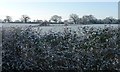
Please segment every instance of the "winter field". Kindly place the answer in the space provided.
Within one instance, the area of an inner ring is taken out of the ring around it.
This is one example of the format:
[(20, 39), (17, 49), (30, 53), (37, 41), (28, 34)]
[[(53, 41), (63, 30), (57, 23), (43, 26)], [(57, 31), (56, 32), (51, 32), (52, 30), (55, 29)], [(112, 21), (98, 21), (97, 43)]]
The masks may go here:
[(77, 70), (81, 72), (85, 71), (86, 70), (96, 70), (94, 71), (101, 70), (120, 70), (120, 43), (120, 29), (117, 24), (108, 24), (86, 25), (70, 25), (66, 26), (62, 25), (57, 25), (43, 26), (33, 25), (29, 26), (28, 24), (20, 25), (15, 25), (6, 24), (2, 25), (2, 49), (3, 53), (2, 58), (2, 68), (3, 72), (5, 70), (9, 71), (14, 69), (17, 70), (21, 71), (28, 70), (34, 71), (47, 70)]
[(2, 26), (3, 27), (23, 27), (21, 28), (31, 27), (36, 30), (38, 30), (38, 29), (42, 31), (44, 33), (46, 33), (50, 31), (57, 32), (61, 32), (66, 28), (72, 29), (74, 31), (78, 31), (78, 29), (81, 29), (83, 27), (88, 27), (101, 28), (109, 27), (118, 28), (118, 25), (120, 24), (95, 24), (81, 25), (83, 24), (71, 25), (66, 26), (63, 24), (50, 24), (50, 26), (37, 26), (40, 24), (8, 24), (10, 23), (2, 24), (1, 22), (0, 27)]
[(25, 28), (29, 27), (36, 31), (41, 31), (41, 34), (47, 34), (48, 33), (49, 35), (49, 32), (55, 32), (53, 33), (62, 32), (66, 29), (71, 29), (72, 31), (76, 31), (77, 32), (81, 30), (82, 30), (83, 27), (86, 27), (91, 28), (92, 27), (97, 29), (102, 28), (110, 27), (114, 28), (118, 28), (118, 25), (120, 24), (95, 24), (83, 25), (77, 24), (79, 25), (70, 25), (66, 26), (63, 24), (50, 24), (50, 26), (37, 26), (40, 24), (4, 24), (0, 25), (4, 28), (8, 27), (6, 28), (16, 27), (20, 27)]
[(2, 72), (60, 72), (58, 71), (67, 72), (71, 71), (74, 72), (100, 72), (98, 71), (105, 72), (120, 72), (120, 15), (120, 2), (104, 2), (100, 1), (96, 2), (85, 1), (76, 1), (72, 2), (61, 0), (56, 2), (54, 1), (49, 2), (49, 1), (42, 2), (34, 0), (21, 0), (17, 1), (11, 0), (2, 0), (4, 1), (0, 1), (0, 36), (0, 51), (1, 55), (0, 60), (0, 70), (2, 70)]

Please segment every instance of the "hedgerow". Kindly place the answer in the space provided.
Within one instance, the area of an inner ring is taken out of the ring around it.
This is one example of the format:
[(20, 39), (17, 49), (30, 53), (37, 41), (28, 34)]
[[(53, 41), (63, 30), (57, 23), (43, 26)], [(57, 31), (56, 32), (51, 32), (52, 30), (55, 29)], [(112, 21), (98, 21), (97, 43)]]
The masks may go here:
[[(68, 28), (66, 28), (63, 32), (59, 32), (55, 33), (56, 32), (51, 32), (48, 34), (41, 34), (41, 32), (37, 31), (35, 31), (31, 28), (29, 27), (24, 29), (20, 27), (16, 28), (14, 27), (10, 27), (12, 28), (3, 28), (2, 31), (2, 48), (3, 52), (2, 57), (2, 70), (7, 70), (9, 71), (14, 69), (15, 70), (20, 70), (18, 71), (27, 70), (32, 70), (36, 71), (43, 70), (77, 70), (81, 71), (88, 70), (120, 70), (120, 32), (119, 34), (120, 28), (116, 28), (108, 27), (105, 28), (83, 27), (82, 30), (77, 32), (72, 30)], [(80, 33), (81, 31), (82, 33), (82, 34)]]

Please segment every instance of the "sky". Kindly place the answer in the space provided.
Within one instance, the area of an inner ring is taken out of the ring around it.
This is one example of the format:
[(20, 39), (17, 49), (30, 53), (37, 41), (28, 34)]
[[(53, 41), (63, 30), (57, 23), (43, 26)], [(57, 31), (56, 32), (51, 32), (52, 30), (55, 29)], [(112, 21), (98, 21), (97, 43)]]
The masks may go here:
[(84, 15), (88, 15), (92, 14), (93, 15), (97, 18), (99, 19), (100, 17), (100, 19), (111, 16), (111, 17), (118, 18), (118, 3), (116, 2), (41, 2), (32, 0), (30, 1), (20, 0), (22, 1), (13, 0), (9, 1), (5, 0), (2, 2), (0, 2), (0, 19), (4, 19), (7, 15), (12, 17), (13, 20), (19, 20), (21, 17), (21, 15), (26, 15), (30, 16), (31, 20), (37, 19), (42, 20), (48, 20), (52, 17), (50, 16), (57, 15), (62, 16), (62, 20), (64, 20), (68, 19), (70, 14), (76, 14), (80, 16), (78, 17), (82, 17)]

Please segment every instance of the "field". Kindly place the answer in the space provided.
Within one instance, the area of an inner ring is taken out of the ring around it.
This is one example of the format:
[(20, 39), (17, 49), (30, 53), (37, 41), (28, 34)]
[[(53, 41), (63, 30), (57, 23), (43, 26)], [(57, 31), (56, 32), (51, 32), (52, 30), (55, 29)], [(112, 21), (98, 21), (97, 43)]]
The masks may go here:
[(50, 26), (37, 26), (40, 24), (11, 24), (8, 23), (4, 24), (0, 24), (1, 26), (6, 27), (20, 27), (24, 28), (29, 27), (33, 27), (31, 28), (37, 31), (38, 30), (39, 31), (40, 30), (44, 33), (49, 33), (49, 31), (58, 32), (63, 32), (65, 28), (68, 28), (74, 31), (79, 31), (77, 30), (82, 29), (82, 27), (88, 27), (101, 28), (110, 27), (110, 26), (114, 28), (118, 28), (118, 25), (120, 24), (94, 24), (82, 25), (78, 24), (76, 25), (72, 25), (64, 26), (64, 24), (50, 24)]
[(3, 26), (2, 33), (2, 46), (3, 54), (2, 58), (3, 62), (2, 69), (5, 70), (9, 71), (14, 69), (17, 70), (21, 71), (28, 70), (36, 71), (43, 70), (77, 70), (81, 71), (88, 70), (96, 70), (94, 71), (101, 70), (120, 70), (120, 44), (120, 32), (119, 34), (120, 29), (117, 24), (115, 25), (89, 25), (81, 25), (61, 26), (43, 26), (39, 27), (27, 26), (25, 27), (21, 26), (17, 27)]

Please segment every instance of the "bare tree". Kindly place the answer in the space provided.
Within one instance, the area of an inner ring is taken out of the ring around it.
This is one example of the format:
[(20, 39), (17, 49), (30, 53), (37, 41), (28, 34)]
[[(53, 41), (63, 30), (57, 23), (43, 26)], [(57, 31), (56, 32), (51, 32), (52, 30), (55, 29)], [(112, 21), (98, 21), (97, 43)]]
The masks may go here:
[(13, 22), (15, 22), (19, 23), (20, 21), (21, 20), (16, 20)]
[(0, 19), (0, 23), (2, 23), (2, 19)]
[(8, 22), (8, 23), (12, 21), (12, 20), (11, 16), (6, 16), (6, 19), (5, 17), (4, 22)]
[(111, 24), (114, 23), (112, 24), (117, 23), (117, 20), (112, 17), (107, 17), (102, 21), (106, 24)]
[(92, 24), (96, 21), (98, 20), (92, 15), (84, 15), (82, 18), (83, 25), (84, 24), (90, 24), (91, 23)]
[(53, 15), (50, 20), (55, 22), (56, 23), (62, 22), (61, 21), (62, 17), (57, 15)]
[(80, 17), (76, 14), (72, 14), (71, 13), (70, 18), (69, 20), (73, 22), (74, 24), (78, 24), (79, 18)]
[(41, 23), (43, 23), (43, 20), (36, 20), (36, 22)]
[(30, 17), (26, 15), (22, 15), (21, 20), (23, 22), (27, 23), (29, 21)]
[(49, 26), (49, 23), (46, 19), (44, 22), (40, 23), (40, 26)]

